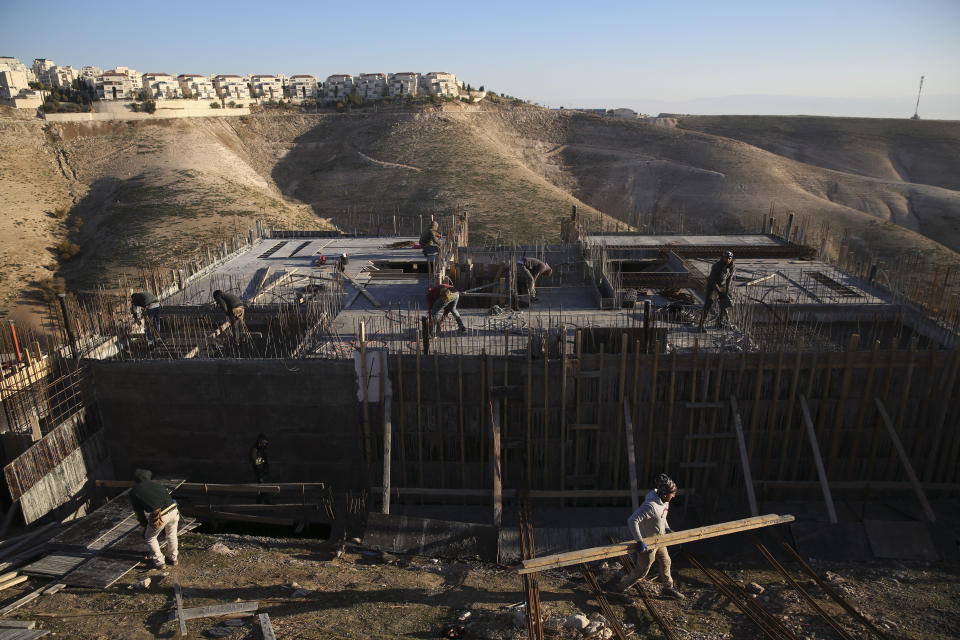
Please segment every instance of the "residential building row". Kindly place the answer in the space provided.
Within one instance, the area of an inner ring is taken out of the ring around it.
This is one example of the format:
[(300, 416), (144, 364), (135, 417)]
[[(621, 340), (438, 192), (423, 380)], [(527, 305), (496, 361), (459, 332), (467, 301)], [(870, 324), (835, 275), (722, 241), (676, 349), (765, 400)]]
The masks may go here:
[(240, 101), (253, 99), (262, 100), (335, 100), (353, 95), (370, 100), (411, 95), (439, 95), (445, 97), (460, 96), (460, 86), (454, 73), (432, 72), (424, 74), (413, 72), (389, 73), (333, 74), (322, 81), (315, 76), (304, 74), (290, 76), (257, 74), (244, 76), (225, 74), (206, 76), (199, 74), (140, 73), (123, 65), (107, 71), (89, 65), (78, 70), (70, 66), (58, 66), (53, 60), (37, 58), (29, 69), (16, 58), (0, 57), (0, 98), (11, 99), (30, 91), (29, 84), (34, 81), (53, 87), (72, 87), (78, 81), (93, 90), (99, 100), (111, 101), (136, 99), (144, 90), (153, 99), (182, 99)]

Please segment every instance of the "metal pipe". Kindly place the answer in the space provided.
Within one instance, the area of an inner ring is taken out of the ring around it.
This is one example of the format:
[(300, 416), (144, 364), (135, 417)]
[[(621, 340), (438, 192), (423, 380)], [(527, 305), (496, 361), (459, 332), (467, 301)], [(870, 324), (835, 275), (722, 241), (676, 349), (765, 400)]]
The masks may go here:
[(9, 324), (13, 342), (13, 346), (17, 357), (17, 362), (22, 362), (22, 357), (19, 345), (14, 322), (10, 320)]

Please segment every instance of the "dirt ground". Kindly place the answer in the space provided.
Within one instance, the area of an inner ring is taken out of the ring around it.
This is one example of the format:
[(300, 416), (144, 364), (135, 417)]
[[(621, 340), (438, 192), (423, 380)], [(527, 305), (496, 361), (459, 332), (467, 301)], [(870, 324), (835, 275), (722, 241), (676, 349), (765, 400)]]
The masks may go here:
[[(278, 639), (438, 638), (449, 625), (463, 624), (466, 638), (525, 639), (522, 580), (512, 568), (472, 561), (453, 561), (411, 556), (395, 556), (349, 545), (339, 558), (321, 541), (189, 533), (182, 538), (181, 564), (164, 572), (135, 569), (107, 590), (69, 589), (37, 599), (6, 617), (38, 621), (38, 628), (53, 630), (52, 636), (100, 640), (180, 637), (176, 622), (170, 620), (175, 577), (182, 587), (184, 608), (256, 600), (269, 616)], [(892, 639), (943, 639), (960, 637), (960, 565), (877, 561), (868, 563), (813, 563), (814, 569)], [(680, 639), (760, 639), (760, 631), (674, 550), (674, 576), (686, 599), (681, 601), (659, 597), (656, 583), (647, 586), (653, 601)], [(801, 638), (812, 640), (837, 637), (777, 574), (765, 567), (719, 566), (749, 591), (751, 581), (763, 589), (756, 599)], [(600, 610), (578, 570), (571, 568), (540, 573), (539, 585), (548, 638), (579, 639), (586, 635), (565, 625), (568, 618), (579, 613), (595, 621)], [(247, 617), (231, 628), (214, 618), (187, 621), (188, 637), (224, 637), (254, 640), (262, 637), (255, 618)], [(632, 637), (664, 638), (637, 596), (631, 602), (610, 602)], [(864, 630), (794, 566), (787, 566), (803, 587), (855, 637), (867, 637)], [(593, 568), (601, 585), (619, 575), (619, 564), (609, 563)], [(146, 589), (134, 585), (147, 576), (152, 582)], [(40, 585), (33, 579), (20, 592), (25, 593)], [(608, 637), (601, 629), (594, 638)]]

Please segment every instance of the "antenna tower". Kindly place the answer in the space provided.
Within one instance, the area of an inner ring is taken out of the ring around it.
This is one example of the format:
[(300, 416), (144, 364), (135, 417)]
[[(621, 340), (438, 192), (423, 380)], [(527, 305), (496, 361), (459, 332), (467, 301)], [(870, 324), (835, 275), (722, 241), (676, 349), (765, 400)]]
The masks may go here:
[(918, 91), (918, 95), (914, 114), (911, 118), (915, 120), (919, 119), (918, 112), (919, 102), (923, 84), (924, 76), (922, 75), (920, 79), (920, 83)]

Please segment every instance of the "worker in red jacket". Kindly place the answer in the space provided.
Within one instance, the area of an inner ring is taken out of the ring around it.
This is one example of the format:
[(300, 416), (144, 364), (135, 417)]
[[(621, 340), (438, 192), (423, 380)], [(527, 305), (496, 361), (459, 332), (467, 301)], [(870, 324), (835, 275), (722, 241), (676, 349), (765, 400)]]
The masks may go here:
[[(430, 310), (430, 317), (431, 327), (436, 335), (440, 335), (440, 326), (448, 314), (452, 314), (458, 325), (460, 333), (466, 333), (466, 328), (458, 311), (457, 306), (460, 294), (451, 284), (442, 283), (429, 289), (426, 294), (427, 306)], [(442, 309), (442, 317), (438, 318)]]

